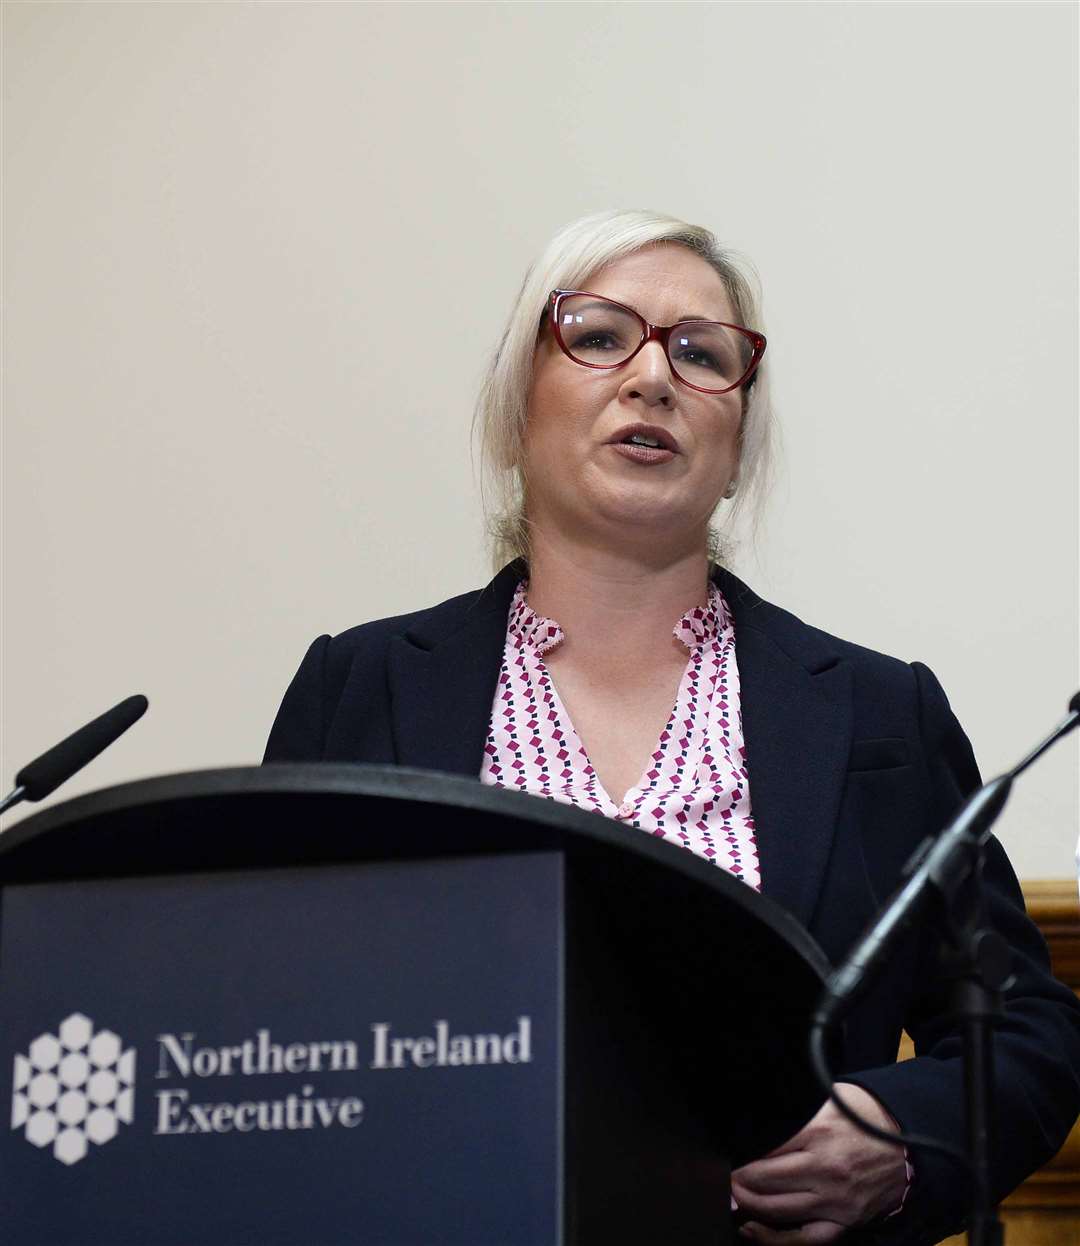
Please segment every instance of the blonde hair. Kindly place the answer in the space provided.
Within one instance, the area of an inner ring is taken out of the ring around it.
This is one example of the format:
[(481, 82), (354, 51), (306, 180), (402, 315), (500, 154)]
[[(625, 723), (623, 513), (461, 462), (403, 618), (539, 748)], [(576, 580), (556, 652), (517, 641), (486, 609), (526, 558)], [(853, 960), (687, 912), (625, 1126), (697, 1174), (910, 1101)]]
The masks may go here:
[[(749, 260), (720, 245), (711, 231), (668, 215), (645, 210), (605, 210), (581, 217), (560, 229), (526, 273), (500, 341), (485, 372), (473, 417), (473, 434), (479, 429), (482, 464), (481, 488), (495, 570), (511, 559), (529, 557), (528, 522), (525, 515), (524, 433), (535, 348), (551, 289), (576, 288), (601, 267), (655, 243), (675, 243), (700, 256), (718, 273), (732, 301), (739, 324), (763, 331), (759, 278)], [(738, 515), (748, 513), (752, 526), (759, 516), (769, 479), (775, 434), (766, 357), (744, 389), (737, 493), (725, 510), (728, 523)], [(724, 534), (709, 526), (709, 561), (720, 562), (730, 553)]]

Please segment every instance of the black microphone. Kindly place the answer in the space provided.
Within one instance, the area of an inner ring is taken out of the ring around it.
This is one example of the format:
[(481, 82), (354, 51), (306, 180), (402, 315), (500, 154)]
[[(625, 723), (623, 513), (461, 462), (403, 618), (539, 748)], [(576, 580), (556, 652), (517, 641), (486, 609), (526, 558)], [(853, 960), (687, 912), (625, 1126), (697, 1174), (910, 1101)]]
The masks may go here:
[(909, 879), (880, 914), (847, 958), (828, 978), (815, 1017), (815, 1024), (828, 1028), (854, 1002), (906, 930), (928, 905), (934, 893), (950, 897), (970, 872), (972, 861), (989, 836), (990, 829), (1006, 802), (1014, 779), (1047, 749), (1080, 723), (1080, 691), (1070, 699), (1067, 716), (1056, 729), (1017, 765), (973, 793), (946, 829), (936, 839), (924, 841), (903, 868)]
[(129, 697), (76, 731), (23, 768), (16, 776), (14, 789), (0, 804), (0, 813), (22, 800), (38, 801), (48, 795), (110, 745), (142, 716), (148, 707), (148, 699), (141, 694)]

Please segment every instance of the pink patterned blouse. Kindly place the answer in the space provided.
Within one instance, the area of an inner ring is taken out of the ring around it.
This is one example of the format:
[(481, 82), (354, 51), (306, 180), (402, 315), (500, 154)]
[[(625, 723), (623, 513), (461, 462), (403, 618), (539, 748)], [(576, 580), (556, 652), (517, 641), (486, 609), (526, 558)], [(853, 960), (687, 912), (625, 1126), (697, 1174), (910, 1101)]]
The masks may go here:
[(672, 632), (689, 653), (672, 713), (635, 787), (626, 792), (620, 805), (604, 790), (545, 666), (544, 655), (564, 639), (558, 623), (535, 613), (526, 602), (527, 580), (519, 582), (510, 608), (503, 659), (493, 705), (480, 779), (485, 784), (518, 789), (597, 812), (683, 846), (727, 870), (757, 890), (761, 887), (742, 731), (739, 686), (732, 618), (718, 587), (710, 584), (708, 605), (686, 611)]

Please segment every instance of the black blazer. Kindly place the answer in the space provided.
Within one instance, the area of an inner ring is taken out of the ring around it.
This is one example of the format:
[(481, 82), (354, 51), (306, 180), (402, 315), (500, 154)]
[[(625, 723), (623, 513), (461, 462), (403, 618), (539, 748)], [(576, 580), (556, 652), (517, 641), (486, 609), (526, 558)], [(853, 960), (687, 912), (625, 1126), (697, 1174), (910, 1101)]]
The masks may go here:
[[(733, 614), (745, 741), (763, 890), (804, 925), (836, 964), (899, 882), (901, 867), (924, 837), (938, 831), (980, 779), (971, 748), (932, 672), (841, 640), (762, 600), (732, 574), (719, 569), (714, 576)], [(313, 642), (283, 700), (267, 745), (265, 761), (343, 761), (407, 765), (478, 777), (503, 650), (509, 603), (524, 567), (510, 563), (485, 587), (409, 615), (379, 620)], [(994, 1039), (1001, 1123), (996, 1158), (996, 1193), (1000, 1198), (1058, 1150), (1080, 1110), (1080, 1007), (1072, 993), (1050, 976), (1045, 943), (1024, 912), (1022, 894), (1002, 848), (993, 840), (986, 863), (990, 918), (1015, 950), (1016, 983), (1008, 995), (1008, 1019)], [(928, 925), (910, 937), (847, 1025), (842, 1076), (875, 1093), (904, 1128), (965, 1145), (959, 1036), (946, 1014), (946, 987), (937, 968), (939, 940)], [(913, 1157), (917, 1174), (905, 1210), (884, 1227), (888, 1240), (931, 1241), (960, 1227), (967, 1203), (966, 1183), (948, 1158), (921, 1151)], [(913, 1036), (918, 1059), (894, 1064), (901, 1026)]]

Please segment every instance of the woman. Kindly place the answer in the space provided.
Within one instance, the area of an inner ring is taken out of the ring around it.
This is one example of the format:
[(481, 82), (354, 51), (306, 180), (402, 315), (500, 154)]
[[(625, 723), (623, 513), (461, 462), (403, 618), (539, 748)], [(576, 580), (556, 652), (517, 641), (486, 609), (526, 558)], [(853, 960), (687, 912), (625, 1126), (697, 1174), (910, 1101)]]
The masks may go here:
[[(527, 275), (478, 404), (486, 452), (506, 503), (497, 528), (497, 563), (512, 558), (487, 587), (408, 616), (377, 621), (313, 643), (284, 700), (268, 744), (266, 759), (355, 761), (430, 767), (584, 806), (687, 847), (788, 907), (837, 962), (897, 883), (902, 863), (979, 782), (971, 749), (931, 671), (839, 641), (765, 602), (714, 561), (713, 515), (729, 499), (742, 504), (766, 479), (771, 417), (757, 303), (751, 286), (706, 230), (651, 212), (604, 212), (562, 229)], [(900, 1241), (928, 1241), (958, 1228), (967, 1192), (947, 1159), (920, 1152), (911, 1171), (900, 1148), (868, 1139), (829, 1103), (786, 1145), (732, 1174), (744, 1237), (763, 1243), (828, 1243), (856, 1225)], [(1080, 1012), (1071, 993), (1050, 978), (1042, 939), (1026, 919), (1016, 879), (996, 842), (986, 870), (992, 918), (1016, 950), (1017, 979), (995, 1044), (1002, 1120), (995, 1193), (1003, 1195), (1059, 1147), (1080, 1108)], [(958, 1034), (945, 1017), (932, 937), (912, 938), (851, 1022), (844, 1055), (843, 1097), (877, 1125), (964, 1142)], [(893, 1064), (901, 1025), (916, 1039), (917, 1060)]]

